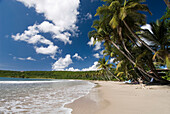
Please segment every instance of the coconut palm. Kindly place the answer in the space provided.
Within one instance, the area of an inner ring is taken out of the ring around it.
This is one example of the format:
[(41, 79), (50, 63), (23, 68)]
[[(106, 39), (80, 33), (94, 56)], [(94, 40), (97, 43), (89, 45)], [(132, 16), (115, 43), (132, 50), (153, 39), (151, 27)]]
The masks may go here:
[(162, 56), (166, 63), (165, 63), (169, 69), (170, 65), (169, 64), (170, 58), (168, 47), (170, 44), (170, 33), (168, 31), (169, 27), (167, 27), (165, 21), (163, 20), (164, 21), (157, 20), (156, 23), (150, 23), (151, 29), (153, 31), (150, 31), (146, 29), (143, 30), (140, 35), (144, 38), (151, 42), (152, 42), (154, 48), (158, 50), (157, 51), (154, 55), (153, 58), (154, 61), (156, 56), (158, 54)]
[[(138, 40), (151, 51), (154, 53), (156, 53), (156, 51), (154, 50), (149, 46), (139, 37), (138, 36), (135, 32), (139, 30), (141, 25), (145, 24), (146, 20), (145, 19), (145, 15), (137, 12), (142, 11), (147, 11), (150, 13), (151, 13), (148, 8), (145, 4), (140, 4), (145, 0), (103, 0), (106, 1), (107, 5), (103, 5), (103, 6), (98, 8), (97, 11), (96, 15), (102, 16), (103, 21), (109, 20), (109, 24), (113, 29), (117, 29), (120, 37), (122, 41), (124, 48), (129, 55), (132, 56), (125, 46), (124, 41), (122, 38), (122, 30), (124, 25), (128, 31), (129, 32), (130, 32), (132, 36)], [(108, 16), (103, 16), (102, 12), (106, 14), (103, 14)], [(158, 55), (158, 58), (159, 56), (162, 60), (162, 57)], [(106, 13), (107, 12), (109, 13)]]
[[(137, 36), (135, 32), (139, 30), (140, 30), (140, 25), (146, 24), (145, 23), (145, 16), (142, 14), (138, 13), (139, 9), (141, 11), (149, 11), (146, 5), (140, 4), (141, 1), (144, 1), (142, 0), (130, 0), (126, 1), (122, 0), (102, 0), (106, 2), (106, 5), (102, 5), (104, 6), (98, 8), (97, 11), (96, 15), (97, 15), (101, 18), (98, 20), (94, 21), (93, 25), (91, 26), (96, 29), (88, 33), (90, 38), (92, 37), (96, 40), (94, 41), (104, 41), (105, 44), (114, 46), (123, 56), (130, 61), (133, 67), (135, 66), (144, 77), (149, 76), (147, 77), (154, 78), (160, 81), (164, 82), (166, 81), (158, 77), (150, 75), (140, 66), (136, 64), (136, 57), (134, 57), (127, 46), (126, 38), (127, 39), (132, 41), (130, 42), (135, 42), (133, 39), (135, 38), (141, 42), (143, 44), (150, 50), (155, 53), (155, 52), (156, 51), (151, 48)], [(129, 27), (130, 25), (131, 27), (131, 28)], [(128, 21), (128, 25), (127, 23)]]
[(97, 64), (98, 68), (99, 69), (103, 69), (108, 73), (108, 79), (111, 80), (111, 77), (109, 75), (111, 75), (119, 81), (121, 80), (119, 79), (110, 72), (109, 70), (112, 66), (112, 64), (108, 64), (109, 60), (106, 61), (105, 58), (100, 58), (98, 62), (98, 66)]

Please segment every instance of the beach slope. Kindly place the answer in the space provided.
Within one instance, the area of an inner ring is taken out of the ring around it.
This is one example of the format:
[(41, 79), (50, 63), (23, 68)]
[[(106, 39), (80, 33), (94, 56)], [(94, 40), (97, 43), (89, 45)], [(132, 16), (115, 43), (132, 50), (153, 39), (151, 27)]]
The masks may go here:
[(90, 93), (86, 96), (77, 100), (70, 104), (66, 105), (66, 107), (74, 109), (73, 110), (72, 114), (169, 114), (170, 112), (170, 86), (147, 86), (143, 88), (139, 85), (132, 85), (126, 84), (119, 82), (114, 82), (108, 81), (110, 82), (102, 81), (94, 81), (94, 83), (98, 83), (99, 85), (98, 86), (100, 87), (93, 88)]

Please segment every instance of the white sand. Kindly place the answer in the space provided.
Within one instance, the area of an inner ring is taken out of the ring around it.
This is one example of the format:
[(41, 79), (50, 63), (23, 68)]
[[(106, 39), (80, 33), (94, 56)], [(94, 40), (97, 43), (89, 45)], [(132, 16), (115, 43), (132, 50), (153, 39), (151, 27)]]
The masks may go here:
[(73, 109), (73, 114), (170, 114), (170, 86), (145, 86), (147, 87), (143, 88), (142, 89), (140, 85), (132, 85), (124, 84), (120, 82), (114, 82), (98, 81), (94, 81), (94, 83), (98, 83), (101, 87), (93, 88), (92, 90), (88, 95), (75, 101), (72, 103), (65, 106)]

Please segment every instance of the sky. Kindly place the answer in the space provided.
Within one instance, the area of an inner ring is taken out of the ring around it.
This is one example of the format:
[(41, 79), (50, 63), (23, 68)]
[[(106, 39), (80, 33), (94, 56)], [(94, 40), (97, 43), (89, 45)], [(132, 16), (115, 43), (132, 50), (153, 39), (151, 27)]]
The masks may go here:
[[(82, 71), (97, 70), (96, 64), (100, 57), (102, 57), (102, 50), (104, 49), (101, 43), (98, 41), (93, 47), (93, 39), (90, 40), (88, 37), (88, 32), (92, 30), (91, 26), (94, 20), (98, 18), (94, 16), (98, 7), (102, 5), (102, 2), (99, 0), (0, 0), (0, 70), (6, 70), (29, 71), (64, 71)], [(146, 13), (147, 17), (147, 23), (153, 22), (158, 19), (163, 15), (166, 10), (166, 6), (163, 0), (147, 0), (148, 7), (152, 13), (152, 16)]]

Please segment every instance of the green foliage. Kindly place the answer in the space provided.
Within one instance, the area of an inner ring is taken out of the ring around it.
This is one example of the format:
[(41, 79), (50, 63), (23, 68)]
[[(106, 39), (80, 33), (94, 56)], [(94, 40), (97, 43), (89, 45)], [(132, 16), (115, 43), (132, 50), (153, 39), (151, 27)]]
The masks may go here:
[[(116, 79), (118, 75), (120, 79), (130, 79), (137, 80), (137, 78), (142, 78), (143, 80), (150, 81), (150, 78), (153, 78), (158, 81), (163, 83), (167, 81), (158, 76), (154, 63), (157, 61), (162, 63), (163, 60), (166, 60), (166, 63), (169, 68), (169, 54), (168, 47), (169, 49), (169, 41), (170, 37), (169, 32), (169, 21), (166, 19), (170, 17), (168, 15), (169, 9), (166, 14), (161, 21), (157, 21), (156, 23), (151, 23), (152, 29), (153, 34), (148, 30), (141, 30), (141, 26), (146, 24), (146, 15), (142, 12), (148, 12), (152, 14), (146, 4), (141, 3), (146, 1), (144, 0), (101, 0), (106, 3), (98, 8), (95, 16), (99, 16), (99, 19), (94, 21), (92, 27), (94, 30), (89, 33), (89, 38), (93, 37), (96, 41), (93, 43), (99, 42), (103, 42), (105, 50), (103, 51), (104, 57), (103, 59), (99, 59), (99, 67), (104, 75), (112, 74), (107, 70), (113, 68), (113, 64), (112, 65), (108, 63), (109, 60), (114, 58), (113, 62), (117, 65), (116, 70), (113, 75)], [(152, 42), (155, 45), (149, 45), (142, 39), (144, 38)], [(150, 75), (148, 71), (154, 72), (154, 76)], [(163, 50), (164, 54), (159, 52), (159, 50)], [(154, 62), (152, 58), (154, 56), (155, 60)], [(104, 59), (108, 56), (108, 60)], [(159, 57), (162, 61), (158, 61)]]
[(49, 79), (73, 79), (90, 80), (105, 80), (103, 76), (103, 74), (102, 74), (98, 71), (81, 71), (77, 72), (67, 71), (8, 71), (0, 70), (0, 77), (4, 77), (21, 78), (32, 78)]

